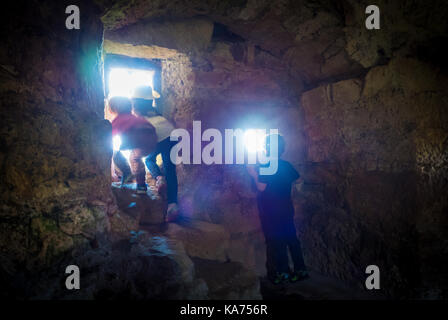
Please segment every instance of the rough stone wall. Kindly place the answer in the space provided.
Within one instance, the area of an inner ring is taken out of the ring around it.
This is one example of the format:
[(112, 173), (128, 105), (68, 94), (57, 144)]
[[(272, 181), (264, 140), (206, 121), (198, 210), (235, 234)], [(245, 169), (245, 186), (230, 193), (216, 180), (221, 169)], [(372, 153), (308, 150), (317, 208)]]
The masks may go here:
[[(304, 110), (307, 136), (307, 162), (303, 169), (306, 181), (305, 188), (299, 196), (300, 221), (308, 263), (325, 272), (345, 279), (350, 274), (354, 279), (362, 277), (362, 270), (358, 267), (376, 263), (383, 272), (383, 285), (403, 294), (411, 287), (418, 287), (429, 295), (441, 294), (435, 288), (441, 284), (432, 282), (427, 270), (444, 264), (443, 252), (447, 226), (443, 213), (446, 209), (446, 192), (443, 188), (446, 171), (446, 135), (447, 115), (444, 107), (447, 97), (444, 85), (446, 77), (430, 66), (411, 58), (395, 58), (386, 66), (373, 67), (363, 79), (350, 79), (318, 87), (301, 95)], [(437, 269), (439, 280), (444, 278), (444, 269)]]
[[(0, 202), (0, 297), (6, 299), (203, 299), (208, 297), (208, 288), (204, 281), (195, 278), (194, 266), (181, 243), (160, 236), (156, 237), (138, 231), (138, 219), (135, 212), (118, 207), (110, 186), (111, 128), (103, 113), (102, 48), (103, 30), (100, 18), (101, 11), (89, 1), (78, 2), (81, 14), (81, 30), (69, 30), (65, 29), (65, 7), (71, 3), (47, 1), (31, 4), (19, 2), (2, 18), (0, 60), (0, 122), (1, 138), (0, 163), (1, 167)], [(65, 286), (67, 265), (79, 266), (81, 274), (81, 290), (68, 291)], [(115, 190), (119, 201), (125, 202), (126, 193)]]
[(446, 297), (445, 245), (448, 228), (446, 217), (447, 122), (446, 64), (441, 57), (446, 50), (436, 43), (446, 34), (447, 26), (440, 16), (446, 10), (440, 1), (430, 4), (403, 1), (391, 3), (383, 2), (376, 3), (381, 9), (381, 31), (371, 32), (363, 28), (363, 9), (368, 3), (344, 2), (345, 28), (345, 52), (364, 67), (367, 75), (347, 76), (345, 81), (332, 81), (302, 94), (301, 103), (305, 116), (307, 143), (307, 157), (302, 171), (305, 176), (305, 188), (297, 195), (298, 220), (306, 253), (307, 262), (323, 272), (362, 284), (363, 268), (370, 264), (377, 264), (382, 271), (383, 287), (387, 293), (394, 296), (436, 298)]
[[(0, 247), (1, 267), (2, 294), (15, 295), (22, 295), (33, 286), (34, 277), (38, 278), (40, 270), (51, 267), (63, 276), (65, 269), (57, 269), (57, 263), (80, 248), (90, 248), (90, 243), (107, 230), (106, 214), (113, 204), (110, 188), (110, 154), (108, 143), (110, 128), (102, 119), (103, 101), (101, 66), (102, 25), (99, 19), (100, 12), (88, 2), (80, 2), (82, 29), (73, 31), (65, 29), (65, 9), (68, 3), (48, 1), (33, 5), (19, 1), (8, 11), (3, 11), (1, 32), (2, 44), (0, 51), (1, 133), (0, 150), (1, 179)], [(29, 291), (27, 295), (43, 294)]]

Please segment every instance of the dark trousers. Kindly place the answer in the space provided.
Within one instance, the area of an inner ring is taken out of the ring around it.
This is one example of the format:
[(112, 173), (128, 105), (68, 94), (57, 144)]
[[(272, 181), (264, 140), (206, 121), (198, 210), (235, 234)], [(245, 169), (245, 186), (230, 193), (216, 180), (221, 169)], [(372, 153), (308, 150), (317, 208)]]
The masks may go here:
[(266, 265), (268, 277), (274, 277), (276, 272), (283, 272), (287, 273), (291, 270), (289, 268), (288, 249), (291, 256), (294, 267), (294, 271), (306, 270), (306, 266), (305, 266), (300, 242), (296, 235), (296, 231), (293, 219), (293, 216), (289, 215), (283, 218), (281, 214), (267, 216), (260, 212), (260, 217), (266, 243)]
[(174, 141), (170, 141), (170, 138), (168, 137), (157, 144), (155, 151), (150, 154), (145, 160), (146, 167), (147, 167), (151, 175), (154, 179), (162, 175), (159, 167), (156, 162), (156, 158), (158, 154), (161, 154), (162, 159), (163, 163), (163, 168), (165, 173), (167, 185), (167, 203), (177, 203), (178, 183), (175, 164), (171, 162), (170, 155), (171, 148), (178, 142)]
[(300, 243), (296, 236), (296, 239), (292, 238), (287, 240), (273, 239), (266, 239), (266, 255), (267, 257), (266, 266), (269, 277), (273, 277), (276, 272), (282, 272), (287, 273), (291, 270), (289, 269), (288, 256), (288, 249), (291, 256), (293, 263), (294, 267), (294, 271), (306, 270)]

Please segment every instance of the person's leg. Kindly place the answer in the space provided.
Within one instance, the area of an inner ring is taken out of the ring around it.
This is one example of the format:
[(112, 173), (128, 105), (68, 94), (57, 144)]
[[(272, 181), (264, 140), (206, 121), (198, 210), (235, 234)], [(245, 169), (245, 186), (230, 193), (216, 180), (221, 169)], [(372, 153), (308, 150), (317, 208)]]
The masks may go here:
[(293, 282), (304, 280), (310, 277), (305, 265), (301, 248), (300, 242), (296, 236), (288, 241), (288, 247), (293, 261), (294, 267), (294, 271), (292, 275), (291, 273), (290, 281)]
[(178, 183), (175, 164), (171, 161), (170, 157), (171, 147), (177, 142), (171, 141), (168, 138), (160, 142), (160, 148), (163, 164), (164, 169), (166, 177), (167, 187), (167, 200), (168, 204), (177, 203), (178, 199), (177, 200), (178, 190)]
[(297, 237), (295, 237), (288, 240), (288, 246), (294, 266), (294, 270), (295, 272), (302, 271), (306, 271), (306, 267), (304, 262), (303, 255), (300, 242)]
[(275, 262), (274, 254), (275, 256), (274, 245), (272, 239), (267, 238), (265, 234), (266, 254), (266, 264), (267, 276), (269, 280), (273, 281), (275, 278), (277, 270), (276, 271)]
[(114, 164), (122, 173), (122, 178), (121, 178), (122, 186), (122, 188), (127, 179), (131, 174), (131, 168), (130, 168), (127, 160), (124, 156), (120, 151), (114, 151), (113, 156), (113, 160)]
[(309, 278), (309, 275), (304, 262), (303, 255), (299, 239), (297, 238), (296, 231), (292, 216), (287, 219), (285, 227), (285, 233), (287, 246), (291, 255), (294, 267), (294, 272), (291, 274), (290, 281), (294, 282), (302, 280)]
[(259, 213), (259, 217), (261, 225), (265, 240), (266, 250), (266, 265), (267, 276), (270, 281), (274, 281), (277, 272), (276, 268), (275, 255), (274, 244), (271, 237), (269, 225), (269, 221), (268, 217), (264, 214), (263, 207), (260, 202), (259, 198), (257, 198), (257, 202)]
[(277, 238), (273, 239), (273, 252), (275, 268), (276, 271), (274, 280), (274, 284), (279, 284), (284, 282), (289, 279), (289, 271), (287, 251), (286, 243), (283, 239), (277, 237)]
[(285, 231), (286, 241), (294, 266), (294, 272), (302, 271), (306, 271), (306, 269), (303, 257), (301, 246), (296, 234), (296, 230), (292, 216), (286, 222)]
[(132, 150), (130, 156), (130, 158), (131, 172), (135, 175), (137, 184), (137, 190), (139, 190), (146, 191), (145, 172), (145, 167), (143, 163), (142, 159), (145, 155), (142, 149), (137, 148)]
[(286, 240), (280, 237), (276, 237), (276, 239), (274, 239), (275, 261), (276, 268), (277, 272), (282, 273), (289, 273), (289, 266), (288, 262), (287, 245)]
[(160, 143), (158, 143), (155, 150), (148, 155), (145, 160), (145, 164), (153, 179), (158, 179), (156, 178), (162, 175), (159, 167), (156, 162), (157, 155), (160, 153)]
[(289, 273), (289, 269), (287, 249), (287, 244), (286, 239), (284, 233), (285, 233), (284, 226), (284, 222), (281, 215), (277, 212), (270, 212), (269, 217), (269, 225), (268, 227), (272, 236), (274, 242), (275, 248), (275, 254), (276, 268), (277, 272), (282, 273)]

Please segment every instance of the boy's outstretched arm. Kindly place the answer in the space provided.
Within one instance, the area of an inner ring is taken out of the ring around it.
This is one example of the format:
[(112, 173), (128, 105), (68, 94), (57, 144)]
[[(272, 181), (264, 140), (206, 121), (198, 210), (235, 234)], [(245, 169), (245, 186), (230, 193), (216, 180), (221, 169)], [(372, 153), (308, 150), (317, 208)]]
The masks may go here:
[(258, 169), (256, 166), (252, 165), (247, 165), (246, 168), (250, 176), (253, 178), (258, 191), (264, 191), (266, 188), (267, 184), (259, 182), (258, 176)]

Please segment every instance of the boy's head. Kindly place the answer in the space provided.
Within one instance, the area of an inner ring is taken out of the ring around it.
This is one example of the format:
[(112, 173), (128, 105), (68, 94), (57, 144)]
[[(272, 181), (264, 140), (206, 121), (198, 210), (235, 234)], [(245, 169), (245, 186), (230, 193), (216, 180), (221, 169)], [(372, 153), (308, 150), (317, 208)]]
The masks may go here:
[(109, 99), (109, 108), (112, 113), (117, 115), (122, 114), (128, 114), (132, 113), (132, 103), (130, 99), (126, 97), (116, 96)]
[(140, 116), (144, 116), (149, 115), (155, 111), (153, 106), (153, 100), (149, 100), (138, 98), (134, 98), (132, 99), (133, 105), (133, 110), (136, 115)]
[(265, 141), (265, 145), (266, 157), (261, 161), (262, 165), (260, 166), (260, 170), (259, 175), (272, 175), (277, 173), (279, 160), (281, 156), (285, 149), (285, 142), (283, 137), (277, 133), (266, 136)]
[(285, 141), (283, 137), (279, 134), (271, 134), (267, 136), (266, 137), (266, 151), (268, 156), (270, 156), (271, 141), (274, 141), (276, 137), (278, 149), (277, 154), (279, 158), (284, 152), (285, 150)]

